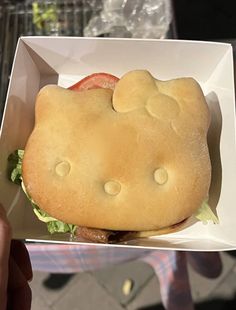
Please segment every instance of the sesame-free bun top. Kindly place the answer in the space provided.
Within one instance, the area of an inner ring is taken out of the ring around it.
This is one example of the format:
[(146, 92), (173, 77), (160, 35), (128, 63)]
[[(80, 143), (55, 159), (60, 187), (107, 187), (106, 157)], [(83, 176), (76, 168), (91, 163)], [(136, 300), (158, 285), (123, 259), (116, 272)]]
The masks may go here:
[(26, 146), (23, 162), (23, 179), (27, 192), (41, 209), (61, 221), (81, 226), (115, 230), (155, 230), (175, 224), (192, 215), (207, 197), (211, 178), (211, 167), (206, 139), (210, 120), (209, 110), (199, 84), (193, 78), (182, 78), (166, 81), (157, 80), (146, 70), (137, 70), (126, 73), (115, 86), (114, 94), (110, 89), (96, 89), (77, 92), (53, 85), (48, 85), (41, 89), (36, 99), (35, 114), (35, 126)]

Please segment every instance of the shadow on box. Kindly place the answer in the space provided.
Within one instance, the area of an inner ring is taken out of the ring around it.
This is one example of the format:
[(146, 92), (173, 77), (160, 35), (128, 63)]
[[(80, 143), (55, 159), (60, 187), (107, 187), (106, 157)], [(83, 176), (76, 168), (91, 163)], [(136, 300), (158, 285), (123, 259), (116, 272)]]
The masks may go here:
[(220, 197), (221, 192), (222, 180), (222, 169), (220, 151), (220, 142), (222, 127), (222, 116), (219, 101), (217, 96), (215, 92), (210, 92), (206, 97), (206, 101), (207, 101), (211, 116), (211, 121), (208, 133), (208, 144), (211, 162), (212, 168), (212, 175), (210, 188), (209, 193), (209, 204), (214, 212), (217, 214), (216, 208)]

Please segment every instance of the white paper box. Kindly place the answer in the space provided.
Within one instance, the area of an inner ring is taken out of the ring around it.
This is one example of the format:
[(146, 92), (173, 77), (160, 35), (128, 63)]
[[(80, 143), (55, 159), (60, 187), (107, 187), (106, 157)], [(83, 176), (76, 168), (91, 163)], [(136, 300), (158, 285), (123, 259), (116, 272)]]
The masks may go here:
[(20, 187), (11, 183), (7, 178), (7, 159), (9, 154), (16, 149), (24, 147), (34, 124), (34, 105), (35, 97), (40, 88), (48, 83), (52, 83), (67, 87), (86, 75), (96, 72), (107, 72), (119, 77), (131, 69), (147, 69), (158, 79), (170, 79), (178, 77), (189, 76), (194, 78), (201, 84), (212, 114), (212, 122), (209, 134), (209, 144), (213, 168), (212, 184), (210, 194), (210, 204), (215, 208), (220, 221), (219, 225), (212, 224), (204, 225), (200, 222), (196, 222), (177, 233), (131, 241), (125, 244), (109, 245), (114, 246), (138, 247), (162, 249), (220, 251), (236, 249), (236, 163), (234, 86), (232, 49), (230, 45), (221, 43), (168, 40), (116, 39), (99, 38), (47, 37), (21, 37), (18, 42), (11, 76), (1, 130), (0, 151), (0, 199), (6, 209), (13, 228), (14, 237), (18, 238), (48, 242), (70, 242), (68, 236), (58, 234), (50, 235), (47, 231), (45, 225), (36, 218)]

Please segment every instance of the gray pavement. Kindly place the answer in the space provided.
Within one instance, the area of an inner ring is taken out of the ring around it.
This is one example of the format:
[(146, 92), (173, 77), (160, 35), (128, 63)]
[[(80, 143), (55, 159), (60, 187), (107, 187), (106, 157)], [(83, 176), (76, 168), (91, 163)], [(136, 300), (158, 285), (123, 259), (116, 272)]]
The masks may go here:
[[(79, 273), (73, 276), (63, 288), (56, 290), (46, 289), (42, 282), (48, 277), (48, 273), (39, 272), (35, 272), (31, 286), (33, 293), (32, 310), (91, 310), (95, 309), (112, 310), (141, 310), (162, 309), (158, 281), (151, 267), (142, 262), (131, 262), (93, 272)], [(210, 280), (203, 277), (196, 273), (189, 267), (190, 280), (193, 298), (197, 309), (236, 309), (236, 281), (236, 257), (230, 255), (226, 252), (221, 254), (223, 262), (223, 271), (221, 276), (216, 279)], [(129, 284), (125, 294), (123, 290), (124, 282), (128, 279)]]

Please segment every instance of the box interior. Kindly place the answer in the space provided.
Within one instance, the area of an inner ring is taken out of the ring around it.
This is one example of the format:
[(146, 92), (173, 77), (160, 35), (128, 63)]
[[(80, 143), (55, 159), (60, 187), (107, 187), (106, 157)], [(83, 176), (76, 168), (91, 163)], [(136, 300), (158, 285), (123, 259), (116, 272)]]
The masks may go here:
[(212, 120), (208, 136), (208, 140), (212, 164), (212, 183), (209, 195), (209, 203), (215, 209), (220, 221), (219, 225), (196, 223), (187, 227), (182, 231), (173, 234), (129, 242), (125, 245), (156, 248), (199, 250), (219, 250), (232, 249), (236, 247), (236, 237), (232, 230), (235, 224), (234, 207), (236, 200), (233, 186), (236, 178), (236, 166), (234, 89), (232, 51), (230, 45), (221, 43), (166, 40), (139, 40), (92, 38), (77, 38), (23, 37), (19, 39), (10, 80), (5, 110), (2, 123), (0, 146), (1, 153), (0, 164), (0, 196), (8, 214), (16, 238), (56, 242), (64, 242), (69, 241), (69, 236), (53, 235), (48, 234), (44, 223), (39, 222), (35, 217), (30, 205), (19, 187), (7, 180), (7, 156), (16, 149), (24, 148), (34, 124), (34, 104), (37, 93), (41, 87), (47, 84), (57, 84), (67, 88), (82, 77), (95, 72), (107, 72), (120, 77), (129, 70), (138, 69), (147, 69), (157, 78), (163, 80), (186, 76), (190, 76), (194, 78), (201, 84), (212, 116)]

